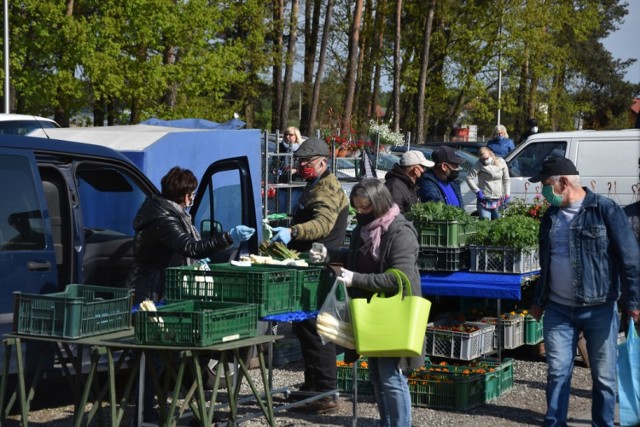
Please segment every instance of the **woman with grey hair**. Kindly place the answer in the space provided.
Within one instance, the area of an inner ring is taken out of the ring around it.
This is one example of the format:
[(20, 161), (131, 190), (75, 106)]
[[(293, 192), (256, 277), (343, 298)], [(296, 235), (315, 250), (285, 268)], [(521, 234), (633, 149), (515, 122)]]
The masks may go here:
[[(384, 272), (390, 268), (397, 268), (407, 275), (411, 283), (411, 291), (414, 296), (421, 296), (421, 285), (417, 262), (419, 247), (416, 229), (400, 212), (399, 207), (395, 204), (389, 191), (380, 180), (368, 178), (362, 180), (354, 186), (350, 194), (350, 203), (356, 211), (357, 225), (353, 232), (349, 249), (335, 250), (315, 249), (310, 252), (311, 261), (338, 263), (346, 267), (341, 269), (339, 278), (349, 289), (349, 295), (353, 298), (370, 298), (373, 294), (382, 292), (390, 296), (398, 293), (398, 284), (393, 274)], [(424, 364), (424, 347), (422, 357), (405, 358), (393, 357), (368, 357), (369, 372), (383, 427), (401, 426), (406, 427), (411, 426), (411, 403), (407, 379), (401, 371), (418, 368)]]
[(493, 152), (497, 156), (502, 158), (506, 157), (508, 153), (515, 149), (515, 146), (512, 140), (510, 139), (505, 126), (498, 124), (494, 129), (492, 140), (488, 141), (487, 145)]

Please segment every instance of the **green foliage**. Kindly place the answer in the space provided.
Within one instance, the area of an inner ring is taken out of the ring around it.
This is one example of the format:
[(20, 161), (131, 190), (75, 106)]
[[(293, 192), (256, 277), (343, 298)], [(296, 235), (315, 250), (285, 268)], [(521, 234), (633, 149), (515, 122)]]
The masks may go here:
[(526, 216), (540, 221), (550, 204), (541, 196), (535, 196), (533, 204), (527, 204), (525, 200), (516, 198), (510, 201), (506, 209), (503, 214), (503, 216)]
[(408, 219), (416, 222), (427, 223), (433, 221), (441, 221), (445, 220), (450, 221), (454, 220), (459, 222), (461, 224), (465, 225), (475, 221), (464, 209), (453, 206), (440, 202), (427, 202), (414, 204), (411, 209), (407, 214)]
[(477, 227), (477, 231), (475, 235), (469, 236), (468, 242), (477, 245), (492, 246), (511, 247), (519, 250), (530, 247), (537, 246), (538, 242), (539, 222), (531, 217), (516, 215), (504, 216), (500, 219), (489, 221), (479, 221)]

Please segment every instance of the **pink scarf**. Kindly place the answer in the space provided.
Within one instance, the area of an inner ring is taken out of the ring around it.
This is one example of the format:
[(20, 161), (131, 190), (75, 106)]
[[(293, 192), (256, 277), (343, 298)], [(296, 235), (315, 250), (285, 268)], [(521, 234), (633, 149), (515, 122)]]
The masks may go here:
[(382, 234), (388, 230), (389, 226), (395, 218), (400, 212), (398, 205), (393, 203), (393, 206), (382, 216), (376, 219), (370, 223), (362, 227), (360, 233), (363, 242), (360, 251), (364, 253), (370, 252), (374, 260), (377, 261), (380, 259), (380, 243)]

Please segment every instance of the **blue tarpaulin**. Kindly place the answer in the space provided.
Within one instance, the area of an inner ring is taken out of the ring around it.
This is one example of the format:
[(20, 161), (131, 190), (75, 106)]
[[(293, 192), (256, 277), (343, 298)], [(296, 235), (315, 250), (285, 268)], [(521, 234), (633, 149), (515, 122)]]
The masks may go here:
[(185, 119), (163, 120), (155, 118), (151, 118), (141, 123), (141, 124), (148, 125), (169, 127), (191, 129), (206, 129), (229, 130), (236, 130), (241, 129), (245, 126), (245, 122), (235, 118), (232, 119), (223, 123), (218, 123), (203, 119), (189, 118)]
[(435, 272), (421, 274), (421, 288), (424, 296), (445, 296), (486, 298), (516, 300), (521, 300), (521, 287), (524, 280), (531, 276), (540, 272), (533, 272), (521, 274), (500, 274), (465, 272)]

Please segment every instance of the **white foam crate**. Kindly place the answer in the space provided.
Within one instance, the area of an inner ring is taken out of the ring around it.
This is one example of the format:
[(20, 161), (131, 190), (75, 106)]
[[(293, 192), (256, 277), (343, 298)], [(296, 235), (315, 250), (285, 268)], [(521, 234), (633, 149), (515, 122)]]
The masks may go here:
[(526, 248), (521, 250), (510, 247), (470, 245), (470, 264), (469, 271), (474, 272), (505, 273), (523, 273), (536, 271), (540, 270), (539, 255), (538, 248)]
[[(517, 316), (511, 319), (501, 319), (501, 327), (502, 331), (501, 335), (502, 341), (502, 349), (515, 349), (525, 344), (525, 326), (524, 317)], [(480, 320), (480, 322), (495, 325), (497, 320), (495, 317), (485, 317)], [(497, 348), (498, 342), (496, 333), (494, 333), (494, 348)]]
[(452, 322), (445, 321), (443, 322), (434, 322), (428, 324), (426, 334), (426, 355), (443, 357), (464, 360), (471, 360), (493, 352), (493, 337), (495, 326), (482, 323), (467, 322), (464, 324), (478, 327), (478, 330), (471, 332), (465, 332), (446, 329), (433, 329), (434, 326), (452, 325)]

